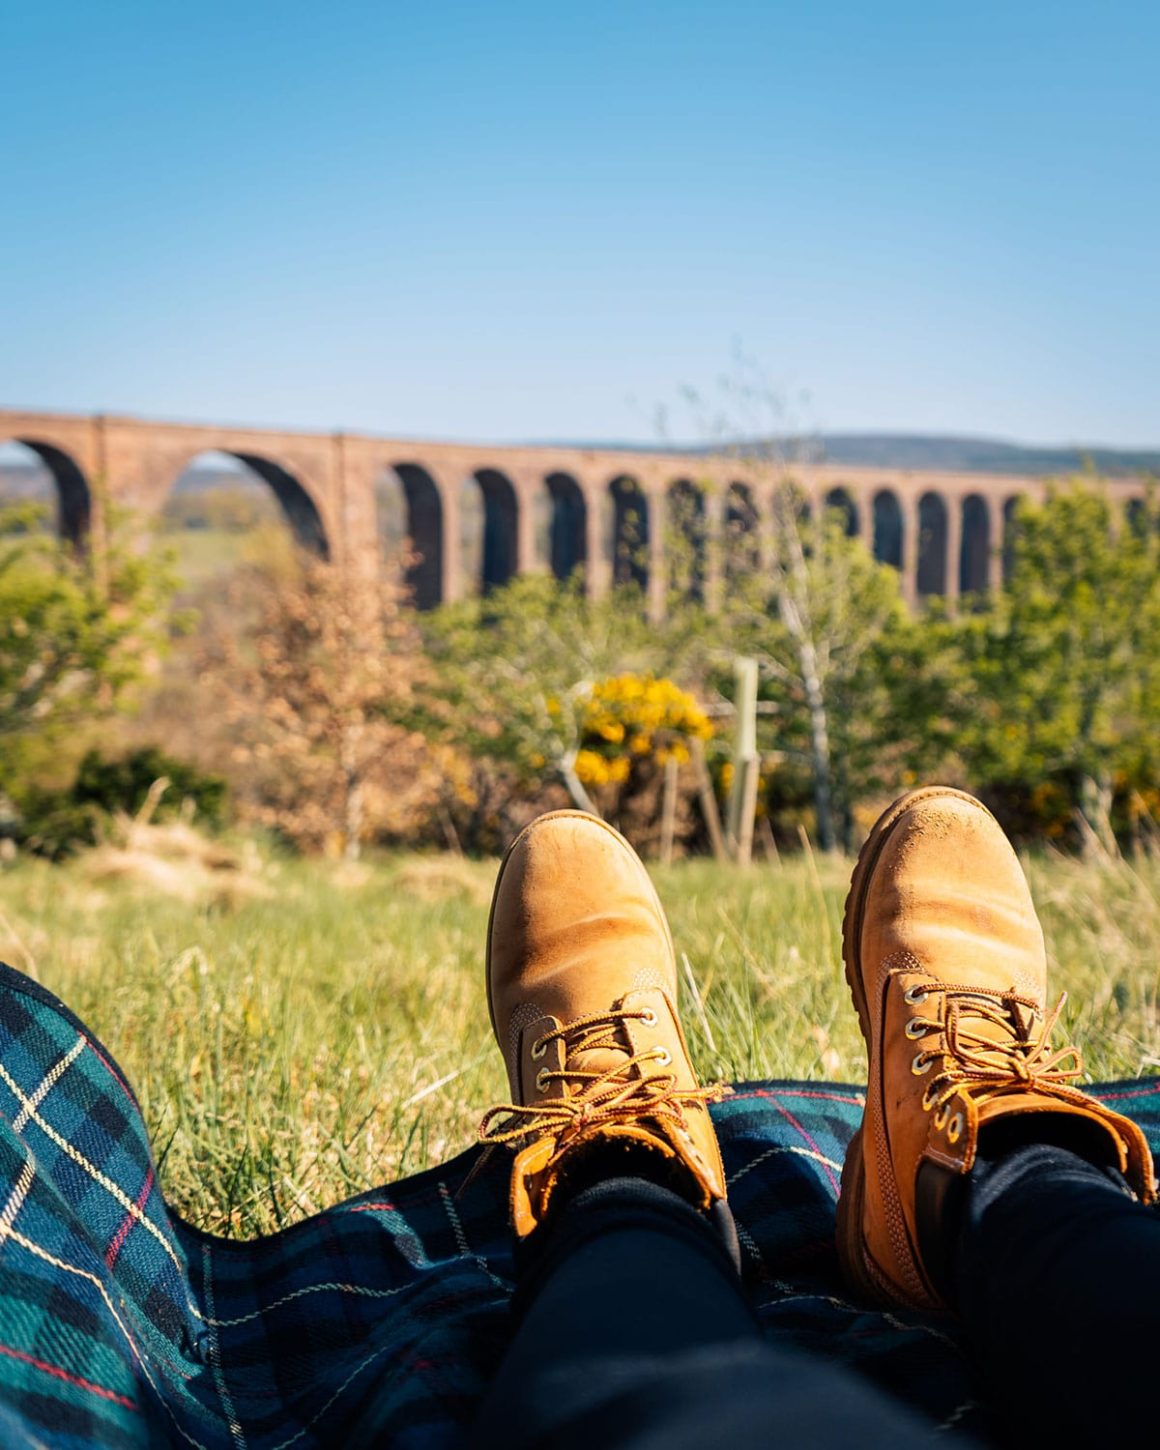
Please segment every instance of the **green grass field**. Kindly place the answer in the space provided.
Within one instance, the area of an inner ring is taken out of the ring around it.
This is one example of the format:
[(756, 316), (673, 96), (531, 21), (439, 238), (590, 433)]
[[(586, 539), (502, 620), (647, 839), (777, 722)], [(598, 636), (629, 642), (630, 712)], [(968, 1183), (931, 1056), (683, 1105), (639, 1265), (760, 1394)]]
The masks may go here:
[[(258, 893), (228, 890), (200, 903), (167, 898), (138, 880), (98, 880), (84, 861), (61, 867), (25, 861), (0, 873), (0, 949), (10, 963), (33, 971), (93, 1027), (129, 1074), (145, 1109), (169, 1199), (199, 1225), (231, 1235), (251, 1235), (295, 1220), (341, 1198), (448, 1157), (471, 1143), (479, 1114), (505, 1091), (482, 991), (483, 941), (494, 863), (411, 855), (353, 868), (314, 861), (263, 860), (257, 867)], [(684, 1019), (698, 1067), (706, 1077), (788, 1076), (861, 1080), (865, 1060), (840, 968), (840, 924), (848, 864), (799, 858), (741, 873), (698, 861), (656, 873), (681, 955)], [(1059, 859), (1035, 859), (1028, 868), (1048, 936), (1053, 987), (1072, 993), (1065, 1017), (1095, 1079), (1160, 1070), (1157, 941), (1160, 937), (1160, 861), (1090, 867)]]

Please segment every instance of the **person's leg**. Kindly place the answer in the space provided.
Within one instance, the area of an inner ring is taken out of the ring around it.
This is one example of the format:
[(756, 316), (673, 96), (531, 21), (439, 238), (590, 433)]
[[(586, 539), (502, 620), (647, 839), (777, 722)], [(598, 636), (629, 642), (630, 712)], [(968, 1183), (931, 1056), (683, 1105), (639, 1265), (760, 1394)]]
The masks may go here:
[(1050, 1039), (1059, 1010), (1047, 1011), (1045, 943), (1018, 859), (989, 811), (961, 792), (934, 786), (901, 798), (876, 823), (856, 865), (843, 931), (846, 970), (869, 1051), (869, 1077), (864, 1121), (847, 1155), (838, 1210), (838, 1246), (847, 1274), (867, 1295), (911, 1306), (958, 1307), (984, 1368), (999, 1427), (1025, 1442), (1050, 1426), (1069, 1443), (1084, 1443), (1082, 1426), (1113, 1431), (1131, 1423), (1147, 1397), (1143, 1355), (1160, 1340), (1160, 1222), (1146, 1206), (1155, 1193), (1152, 1159), (1141, 1128), (1073, 1086), (1083, 1069), (1077, 1051), (1055, 1048)]
[(741, 1289), (720, 1153), (707, 1105), (713, 1094), (699, 1087), (676, 1014), (677, 980), (672, 942), (659, 901), (641, 862), (621, 836), (600, 820), (575, 812), (556, 812), (536, 820), (514, 843), (499, 870), (488, 933), (488, 995), (493, 1028), (507, 1066), (512, 1100), (486, 1114), (480, 1132), (486, 1144), (514, 1146), (510, 1204), (519, 1268), (518, 1327), (470, 1438), (472, 1446), (629, 1447), (633, 1449), (764, 1445), (909, 1444), (909, 1421), (858, 1380), (823, 1364), (776, 1354), (764, 1346)]
[(1000, 1425), (1008, 1425), (1025, 1440), (1028, 1423), (1033, 1421), (1065, 1443), (1098, 1443), (1113, 1433), (1153, 1425), (1156, 1418), (1156, 1357), (1160, 1342), (1160, 1215), (1132, 1198), (1119, 1175), (1061, 1147), (1031, 1144), (977, 1162), (969, 1179), (948, 1295), (960, 1315), (987, 1381)]
[(471, 1436), (471, 1445), (493, 1450), (540, 1446), (560, 1450), (629, 1447), (633, 1450), (702, 1450), (720, 1444), (738, 1450), (769, 1446), (888, 1446), (903, 1450), (929, 1442), (929, 1428), (851, 1373), (801, 1356), (777, 1352), (765, 1345), (721, 1236), (703, 1215), (672, 1191), (643, 1178), (621, 1177), (598, 1182), (570, 1199), (522, 1267), (519, 1303), (520, 1327), (497, 1373)]

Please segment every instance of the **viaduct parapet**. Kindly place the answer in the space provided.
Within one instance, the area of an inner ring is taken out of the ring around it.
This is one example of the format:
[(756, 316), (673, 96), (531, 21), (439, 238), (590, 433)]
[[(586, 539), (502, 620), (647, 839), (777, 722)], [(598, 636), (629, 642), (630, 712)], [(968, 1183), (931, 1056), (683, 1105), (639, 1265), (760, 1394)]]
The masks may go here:
[[(383, 567), (379, 513), (385, 481), (402, 504), (414, 555), (409, 581), (420, 608), (455, 599), (471, 588), (499, 585), (518, 573), (548, 570), (563, 578), (582, 568), (589, 592), (596, 597), (629, 574), (644, 586), (654, 614), (662, 610), (670, 574), (666, 545), (676, 520), (698, 520), (697, 538), (714, 538), (733, 528), (753, 533), (757, 568), (771, 546), (773, 471), (694, 454), (418, 442), (353, 433), (315, 433), (0, 409), (0, 441), (19, 441), (40, 456), (56, 482), (61, 533), (81, 546), (102, 537), (105, 500), (150, 515), (158, 513), (177, 478), (195, 457), (211, 449), (240, 460), (271, 487), (301, 545), (349, 570), (353, 580), (373, 578)], [(797, 463), (787, 467), (813, 507), (840, 507), (850, 532), (861, 536), (878, 559), (899, 569), (908, 599), (987, 589), (998, 582), (1005, 528), (1015, 499), (1044, 491), (1040, 478)], [(482, 502), (482, 550), (464, 550), (465, 489)], [(1139, 481), (1114, 480), (1108, 488), (1124, 501), (1144, 494)], [(707, 550), (704, 583), (707, 598), (721, 585)]]

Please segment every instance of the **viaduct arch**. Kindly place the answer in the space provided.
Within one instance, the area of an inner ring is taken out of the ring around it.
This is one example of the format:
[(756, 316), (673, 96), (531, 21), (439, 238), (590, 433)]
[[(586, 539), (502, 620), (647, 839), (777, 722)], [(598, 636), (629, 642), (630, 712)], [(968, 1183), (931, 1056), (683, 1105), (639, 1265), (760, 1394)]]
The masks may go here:
[[(635, 582), (645, 592), (651, 613), (660, 615), (670, 590), (678, 589), (711, 604), (728, 588), (740, 546), (745, 567), (761, 568), (768, 546), (773, 508), (767, 479), (752, 477), (736, 462), (689, 455), (592, 449), (468, 445), (395, 440), (354, 433), (311, 433), (0, 409), (0, 441), (23, 443), (41, 459), (55, 482), (60, 535), (79, 547), (100, 546), (109, 503), (156, 515), (185, 464), (207, 450), (230, 454), (269, 485), (300, 545), (346, 569), (353, 581), (376, 579), (383, 565), (380, 541), (383, 479), (392, 481), (410, 547), (405, 577), (421, 609), (500, 585), (515, 575), (543, 570), (563, 579), (581, 570), (589, 593), (598, 597), (616, 583)], [(794, 465), (805, 507), (834, 509), (848, 534), (861, 537), (879, 560), (899, 570), (905, 595), (913, 602), (937, 593), (952, 598), (985, 590), (999, 583), (1014, 501), (1022, 494), (1041, 496), (1045, 483), (1038, 478), (825, 465)], [(483, 522), (470, 575), (462, 546), (465, 507), (475, 507)], [(1141, 480), (1111, 480), (1109, 492), (1125, 504), (1145, 491)], [(729, 540), (724, 559), (714, 543)]]

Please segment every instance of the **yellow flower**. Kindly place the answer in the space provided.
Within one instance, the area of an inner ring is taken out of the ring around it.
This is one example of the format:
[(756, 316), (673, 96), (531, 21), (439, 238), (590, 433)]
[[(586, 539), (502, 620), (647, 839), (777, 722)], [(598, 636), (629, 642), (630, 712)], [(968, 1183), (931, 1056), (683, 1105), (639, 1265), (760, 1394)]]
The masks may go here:
[[(661, 763), (671, 757), (687, 761), (688, 749), (675, 737), (708, 739), (713, 733), (712, 723), (692, 695), (668, 678), (627, 672), (594, 682), (580, 709), (581, 737), (587, 750), (604, 758), (604, 745), (626, 745), (631, 757), (654, 755)], [(591, 763), (587, 768), (611, 778), (606, 757), (603, 768)]]
[(608, 778), (607, 761), (594, 751), (583, 749), (577, 753), (575, 764), (576, 774), (584, 785), (598, 785), (606, 783)]

